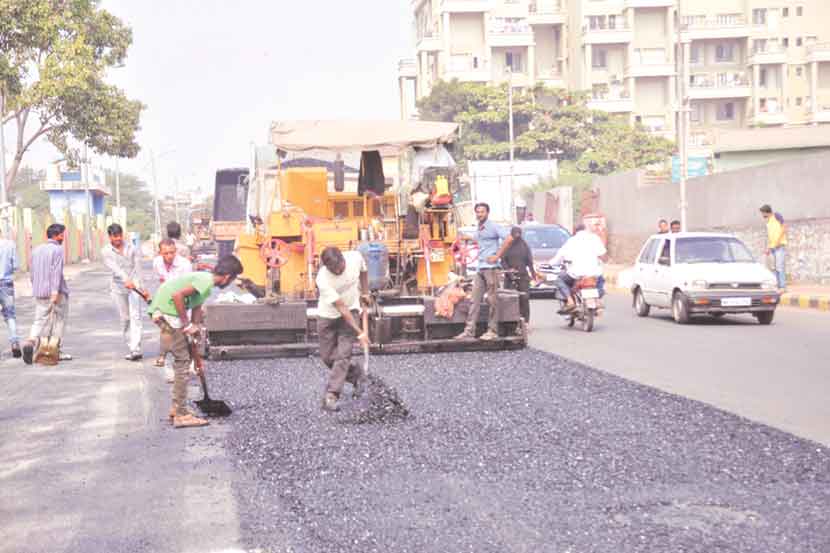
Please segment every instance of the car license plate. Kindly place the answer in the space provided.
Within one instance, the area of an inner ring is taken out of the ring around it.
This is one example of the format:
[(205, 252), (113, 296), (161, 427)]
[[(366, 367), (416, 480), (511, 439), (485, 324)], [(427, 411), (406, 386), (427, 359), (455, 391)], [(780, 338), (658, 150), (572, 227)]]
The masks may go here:
[(749, 297), (745, 297), (741, 298), (721, 298), (721, 305), (724, 307), (747, 307), (752, 305), (752, 299)]
[(553, 274), (547, 274), (546, 273), (545, 278), (547, 281), (553, 281), (557, 280), (557, 275)]
[(583, 289), (581, 292), (583, 299), (595, 299), (599, 298), (599, 293), (597, 289)]

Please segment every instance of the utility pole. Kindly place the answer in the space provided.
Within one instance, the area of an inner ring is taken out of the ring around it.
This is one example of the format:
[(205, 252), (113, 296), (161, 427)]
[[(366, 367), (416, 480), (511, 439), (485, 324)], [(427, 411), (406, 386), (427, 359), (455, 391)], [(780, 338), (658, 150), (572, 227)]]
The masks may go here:
[(2, 120), (5, 113), (5, 92), (0, 87), (0, 207), (0, 223), (2, 227), (3, 236), (7, 238), (11, 238), (8, 232), (9, 228), (7, 215), (8, 211), (6, 204), (8, 203), (8, 198), (6, 182), (5, 147), (4, 126)]
[(154, 205), (154, 232), (157, 239), (161, 239), (161, 223), (158, 196), (158, 190), (156, 170), (155, 157), (153, 151), (150, 150), (152, 170)]
[(119, 209), (121, 207), (120, 190), (120, 178), (119, 163), (119, 159), (120, 158), (116, 157), (115, 162), (115, 178), (116, 200), (116, 205)]
[(508, 65), (507, 69), (508, 77), (508, 101), (509, 123), (509, 156), (510, 162), (509, 166), (510, 176), (510, 218), (511, 222), (516, 222), (516, 218), (514, 178), (514, 132), (513, 109), (513, 90), (512, 67)]
[(82, 177), (84, 182), (86, 205), (86, 219), (84, 231), (85, 240), (86, 260), (92, 260), (92, 247), (91, 226), (92, 222), (91, 195), (89, 183), (90, 174), (89, 167), (88, 146), (84, 143), (84, 150), (82, 166)]
[(687, 88), (688, 84), (687, 46), (684, 42), (682, 36), (683, 25), (682, 12), (682, 0), (678, 0), (677, 11), (678, 16), (677, 33), (677, 52), (678, 84), (678, 90), (680, 106), (677, 117), (677, 139), (680, 161), (680, 212), (681, 230), (685, 232), (687, 228), (687, 191), (688, 157), (689, 104)]

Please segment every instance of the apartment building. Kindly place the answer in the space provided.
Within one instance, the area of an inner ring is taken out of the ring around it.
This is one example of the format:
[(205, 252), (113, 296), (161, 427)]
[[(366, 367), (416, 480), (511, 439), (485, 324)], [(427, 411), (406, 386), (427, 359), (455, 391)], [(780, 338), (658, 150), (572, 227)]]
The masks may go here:
[(683, 88), (678, 81), (680, 64), (685, 62), (692, 131), (713, 128), (742, 128), (754, 126), (780, 126), (830, 122), (830, 0), (521, 0), (411, 0), (416, 46), (415, 59), (401, 64), (402, 115), (408, 116), (414, 99), (428, 95), (437, 79), (498, 83), (511, 79), (515, 87), (532, 86), (537, 83), (591, 92), (591, 107), (621, 114), (657, 132), (672, 134)]

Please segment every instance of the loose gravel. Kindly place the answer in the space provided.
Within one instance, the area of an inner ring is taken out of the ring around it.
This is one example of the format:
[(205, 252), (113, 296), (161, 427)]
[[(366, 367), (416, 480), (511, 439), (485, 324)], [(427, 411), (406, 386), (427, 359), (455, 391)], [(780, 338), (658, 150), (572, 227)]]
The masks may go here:
[(374, 381), (367, 398), (342, 400), (342, 412), (326, 415), (320, 408), (325, 372), (318, 358), (233, 362), (210, 365), (212, 393), (234, 407), (225, 444), (238, 471), (235, 489), (246, 548), (278, 552), (616, 552), (829, 552), (830, 543), (830, 449), (698, 403), (626, 381), (546, 353), (527, 351), (373, 357)]

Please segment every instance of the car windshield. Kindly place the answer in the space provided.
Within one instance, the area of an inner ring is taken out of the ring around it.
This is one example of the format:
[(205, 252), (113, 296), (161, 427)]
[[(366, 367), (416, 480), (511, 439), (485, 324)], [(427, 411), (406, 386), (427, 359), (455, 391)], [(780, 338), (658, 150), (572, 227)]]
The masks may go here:
[(568, 233), (564, 229), (557, 227), (536, 228), (530, 227), (523, 227), (523, 237), (531, 249), (558, 249), (566, 242), (569, 237)]
[(752, 255), (745, 245), (738, 238), (726, 237), (696, 237), (692, 238), (679, 238), (676, 242), (676, 263), (749, 263), (755, 261)]

